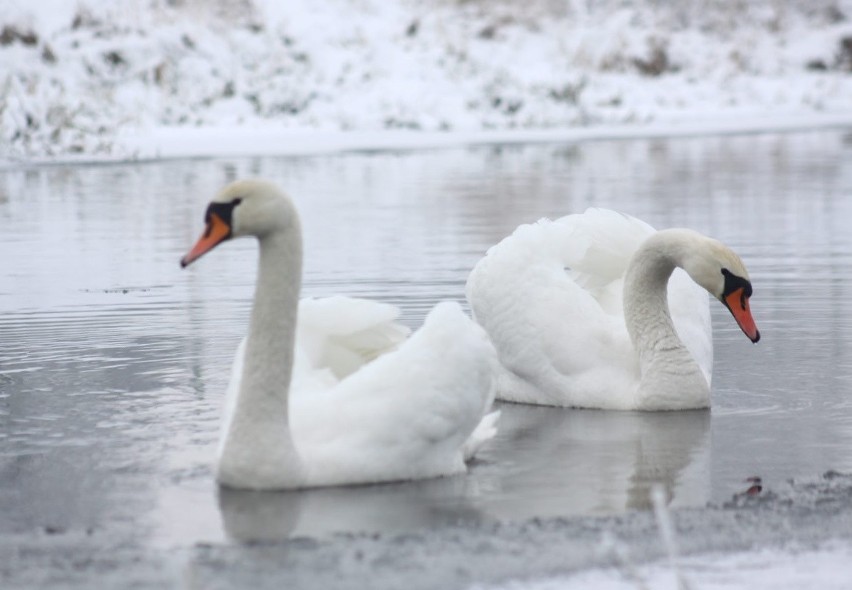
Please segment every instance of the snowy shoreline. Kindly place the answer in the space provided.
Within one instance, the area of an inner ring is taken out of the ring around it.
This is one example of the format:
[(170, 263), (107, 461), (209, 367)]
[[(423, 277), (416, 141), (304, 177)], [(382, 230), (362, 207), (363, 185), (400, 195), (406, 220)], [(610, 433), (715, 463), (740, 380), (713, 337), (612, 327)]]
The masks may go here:
[(357, 149), (413, 149), (487, 143), (510, 143), (755, 132), (849, 124), (852, 119), (852, 0), (653, 3), (639, 0), (588, 2), (437, 0), (426, 4), (407, 0), (392, 4), (371, 0), (296, 0), (284, 4), (268, 0), (108, 0), (42, 0), (32, 5), (8, 0), (0, 16), (0, 163), (113, 162), (162, 158), (320, 153)]
[(782, 133), (799, 133), (832, 129), (852, 129), (852, 112), (846, 113), (779, 116), (756, 116), (745, 118), (636, 125), (604, 125), (574, 128), (469, 131), (465, 132), (433, 132), (400, 130), (368, 132), (340, 132), (311, 130), (295, 131), (290, 129), (234, 127), (175, 128), (163, 127), (141, 131), (130, 131), (120, 134), (122, 143), (132, 155), (108, 155), (92, 156), (83, 154), (23, 159), (0, 159), (0, 170), (12, 168), (75, 164), (86, 165), (154, 162), (170, 160), (228, 157), (304, 156), (366, 151), (401, 151), (443, 149), (492, 145), (508, 145), (642, 139)]

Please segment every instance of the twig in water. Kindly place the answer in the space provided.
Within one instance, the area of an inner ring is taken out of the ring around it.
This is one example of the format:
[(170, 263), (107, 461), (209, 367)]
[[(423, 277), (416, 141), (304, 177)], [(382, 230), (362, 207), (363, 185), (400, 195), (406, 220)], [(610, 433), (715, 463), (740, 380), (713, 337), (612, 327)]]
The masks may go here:
[(622, 543), (609, 532), (605, 532), (601, 542), (601, 547), (604, 553), (610, 554), (615, 558), (616, 566), (624, 579), (634, 584), (638, 590), (650, 590), (643, 579), (624, 544)]
[(675, 575), (677, 585), (679, 590), (691, 590), (691, 586), (681, 571), (680, 567), (676, 536), (669, 511), (665, 499), (666, 495), (663, 486), (659, 484), (654, 484), (651, 490), (651, 498), (658, 527), (669, 559), (670, 565)]

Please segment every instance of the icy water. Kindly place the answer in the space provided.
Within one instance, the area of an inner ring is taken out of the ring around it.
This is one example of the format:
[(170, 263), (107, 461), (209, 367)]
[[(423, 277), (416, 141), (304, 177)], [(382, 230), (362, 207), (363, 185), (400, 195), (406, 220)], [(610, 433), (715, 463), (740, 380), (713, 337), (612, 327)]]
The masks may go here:
[[(539, 516), (605, 514), (649, 508), (649, 485), (662, 481), (674, 507), (721, 502), (747, 487), (745, 477), (760, 475), (769, 488), (787, 478), (852, 468), (852, 133), (839, 132), (460, 149), (404, 153), (375, 152), (300, 158), (267, 158), (96, 166), (62, 166), (0, 172), (0, 535), (32, 531), (98, 531), (163, 547), (205, 541), (323, 535), (335, 531), (396, 531)], [(742, 335), (721, 305), (713, 303), (716, 350), (712, 411), (654, 414), (566, 410), (504, 405), (499, 434), (465, 476), (413, 483), (269, 494), (217, 491), (210, 468), (216, 445), (220, 407), (234, 349), (246, 329), (254, 276), (255, 246), (248, 241), (230, 243), (185, 271), (177, 262), (200, 234), (205, 203), (223, 183), (248, 175), (270, 177), (288, 188), (300, 207), (306, 236), (305, 295), (365, 295), (400, 305), (406, 323), (415, 328), (436, 300), (462, 298), (466, 274), (482, 253), (520, 223), (603, 205), (633, 214), (658, 227), (689, 226), (734, 246), (750, 268), (755, 291), (751, 306), (764, 339), (755, 347)]]

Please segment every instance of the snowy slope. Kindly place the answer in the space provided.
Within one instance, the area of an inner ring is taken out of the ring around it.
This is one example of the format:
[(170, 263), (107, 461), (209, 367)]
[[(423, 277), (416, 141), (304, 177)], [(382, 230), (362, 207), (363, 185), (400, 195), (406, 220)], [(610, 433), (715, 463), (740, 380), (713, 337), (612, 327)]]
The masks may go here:
[[(250, 145), (254, 130), (267, 137), (263, 152), (275, 151), (270, 132), (284, 145), (288, 137), (310, 137), (312, 133), (354, 132), (364, 137), (401, 129), (430, 133), (592, 128), (604, 125), (691, 124), (697, 121), (725, 125), (769, 117), (779, 122), (830, 114), (852, 122), (852, 0), (585, 1), (581, 0), (395, 0), (215, 0), (0, 0), (0, 158), (33, 159), (74, 156), (116, 158), (170, 154), (168, 138), (238, 128)], [(179, 153), (206, 152), (213, 133)]]

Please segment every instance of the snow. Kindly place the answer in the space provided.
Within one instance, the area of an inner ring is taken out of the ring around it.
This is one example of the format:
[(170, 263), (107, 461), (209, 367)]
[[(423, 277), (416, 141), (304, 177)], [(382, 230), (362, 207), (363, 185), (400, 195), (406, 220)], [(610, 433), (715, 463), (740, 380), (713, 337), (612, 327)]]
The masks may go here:
[(645, 588), (660, 590), (688, 588), (696, 590), (799, 590), (805, 588), (818, 588), (822, 590), (847, 590), (852, 582), (852, 543), (835, 541), (817, 549), (787, 548), (768, 549), (732, 554), (709, 554), (680, 560), (680, 572), (687, 585), (678, 586), (678, 580), (670, 567), (661, 563), (646, 565), (636, 568), (610, 568), (589, 570), (572, 576), (532, 581), (518, 581), (492, 588), (492, 590), (566, 590), (593, 588), (597, 590), (639, 590)]
[(22, 161), (143, 158), (233, 154), (268, 154), (337, 149), (431, 146), (498, 141), (549, 141), (601, 136), (755, 130), (852, 123), (852, 0), (683, 2), (551, 0), (435, 0), (431, 2), (364, 0), (82, 0), (0, 0), (0, 159)]

